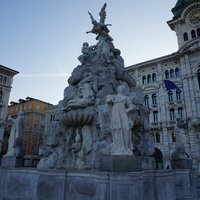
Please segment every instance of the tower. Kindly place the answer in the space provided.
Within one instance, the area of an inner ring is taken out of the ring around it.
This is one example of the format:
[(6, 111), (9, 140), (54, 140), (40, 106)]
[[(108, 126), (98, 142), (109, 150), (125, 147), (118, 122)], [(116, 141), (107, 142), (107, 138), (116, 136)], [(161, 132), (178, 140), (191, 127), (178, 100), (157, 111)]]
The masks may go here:
[(171, 30), (175, 31), (177, 36), (179, 51), (182, 52), (193, 47), (195, 44), (195, 46), (199, 46), (200, 38), (199, 40), (200, 34), (200, 0), (178, 0), (174, 8), (172, 8), (173, 18), (172, 20), (168, 21), (168, 25), (170, 26)]

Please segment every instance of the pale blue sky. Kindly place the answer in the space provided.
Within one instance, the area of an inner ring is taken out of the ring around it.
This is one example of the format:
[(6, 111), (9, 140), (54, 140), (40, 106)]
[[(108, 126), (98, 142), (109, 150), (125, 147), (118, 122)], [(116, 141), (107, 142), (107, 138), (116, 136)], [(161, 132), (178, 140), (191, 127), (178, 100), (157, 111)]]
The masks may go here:
[(77, 58), (80, 54), (82, 43), (86, 41), (92, 45), (96, 43), (94, 34), (87, 34), (85, 33), (93, 28), (87, 11), (89, 10), (98, 21), (99, 19), (99, 12), (104, 3), (107, 2), (107, 16), (106, 23), (111, 23), (110, 34), (113, 38), (115, 47), (121, 50), (126, 66), (134, 64), (169, 54), (177, 51), (177, 41), (175, 32), (171, 31), (166, 22), (172, 18), (171, 8), (175, 6), (177, 0), (84, 0), (0, 0), (0, 26), (1, 30), (0, 37), (0, 64), (20, 72), (20, 74), (14, 77), (13, 87), (11, 92), (10, 101), (17, 101), (28, 96), (55, 104), (63, 98), (63, 93), (64, 89), (67, 85), (67, 80), (71, 72), (79, 63)]

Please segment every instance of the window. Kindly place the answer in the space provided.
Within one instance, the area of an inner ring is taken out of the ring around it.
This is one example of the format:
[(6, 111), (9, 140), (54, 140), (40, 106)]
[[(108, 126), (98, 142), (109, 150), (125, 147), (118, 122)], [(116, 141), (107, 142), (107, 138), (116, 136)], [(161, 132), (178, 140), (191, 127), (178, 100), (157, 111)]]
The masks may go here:
[(198, 28), (197, 31), (197, 36), (200, 37), (200, 28)]
[(174, 69), (171, 69), (170, 72), (170, 77), (173, 78), (174, 78)]
[(181, 69), (177, 68), (175, 70), (175, 75), (176, 77), (180, 77), (180, 70)]
[(152, 75), (152, 82), (155, 82), (156, 80), (156, 74), (154, 72)]
[(157, 104), (157, 96), (154, 92), (154, 94), (152, 94), (152, 104), (155, 105)]
[(173, 92), (170, 90), (168, 93), (168, 98), (169, 102), (173, 102)]
[(191, 33), (191, 37), (194, 38), (196, 37), (196, 33), (195, 30), (192, 30)]
[(3, 76), (1, 75), (0, 75), (0, 82), (1, 84), (3, 80)]
[(175, 120), (175, 110), (176, 109), (172, 108), (170, 110), (170, 120), (173, 121)]
[(171, 133), (172, 138), (172, 142), (176, 142), (176, 133), (174, 132)]
[(167, 69), (165, 72), (165, 78), (168, 79), (169, 79), (169, 71)]
[(198, 69), (197, 74), (197, 75), (199, 86), (200, 89), (200, 69)]
[(144, 100), (145, 106), (148, 106), (149, 104), (149, 99), (148, 95), (145, 95)]
[(151, 75), (148, 75), (147, 78), (147, 83), (150, 83), (151, 81)]
[(3, 98), (3, 92), (4, 91), (0, 90), (0, 100), (4, 99)]
[(187, 41), (188, 39), (188, 34), (185, 32), (183, 35), (184, 41)]
[(153, 121), (156, 122), (158, 121), (158, 111), (153, 111)]
[(183, 109), (184, 108), (180, 107), (178, 109), (178, 117), (183, 118)]
[(37, 110), (41, 109), (40, 108), (40, 104), (37, 104), (36, 107)]
[(7, 77), (3, 77), (3, 84), (6, 84), (7, 82)]
[(55, 114), (51, 114), (50, 119), (50, 121), (55, 121)]
[(160, 133), (157, 132), (155, 135), (155, 139), (156, 143), (160, 143)]
[(176, 91), (176, 100), (179, 101), (181, 100), (181, 91), (182, 90), (178, 89)]
[(143, 76), (142, 80), (143, 84), (146, 84), (146, 76)]

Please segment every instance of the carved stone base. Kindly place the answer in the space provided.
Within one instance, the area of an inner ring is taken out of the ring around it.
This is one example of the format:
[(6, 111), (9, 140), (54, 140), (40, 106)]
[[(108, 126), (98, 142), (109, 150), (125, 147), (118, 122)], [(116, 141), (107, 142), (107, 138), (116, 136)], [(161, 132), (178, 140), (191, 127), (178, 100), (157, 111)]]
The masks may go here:
[(97, 167), (98, 171), (103, 172), (127, 172), (140, 171), (146, 169), (155, 169), (155, 163), (154, 158), (150, 158), (146, 157), (137, 158), (133, 156), (127, 155), (113, 155), (111, 156), (103, 156), (99, 157)]
[(196, 177), (192, 175), (190, 170), (146, 170), (138, 172), (119, 173), (107, 172), (97, 172), (73, 170), (74, 171), (58, 170), (38, 170), (34, 168), (1, 168), (0, 173), (0, 199), (3, 200), (76, 200), (151, 200), (195, 200), (199, 199), (200, 189), (197, 184), (198, 184)]
[(1, 163), (1, 167), (23, 167), (23, 157), (8, 156), (4, 156), (6, 157), (2, 157)]
[(172, 160), (172, 169), (192, 169), (192, 159), (187, 159), (183, 158), (185, 159), (176, 159)]

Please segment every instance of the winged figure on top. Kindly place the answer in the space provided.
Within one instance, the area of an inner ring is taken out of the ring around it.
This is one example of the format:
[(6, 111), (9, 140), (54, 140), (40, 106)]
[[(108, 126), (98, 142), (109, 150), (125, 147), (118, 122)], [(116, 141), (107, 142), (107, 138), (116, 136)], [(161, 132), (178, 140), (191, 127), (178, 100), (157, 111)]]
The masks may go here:
[(98, 37), (101, 36), (109, 40), (109, 41), (113, 41), (113, 39), (109, 36), (108, 32), (109, 34), (109, 29), (107, 27), (112, 25), (110, 24), (105, 24), (106, 14), (106, 8), (107, 4), (105, 3), (101, 9), (101, 11), (99, 13), (100, 18), (99, 22), (96, 21), (91, 13), (88, 10), (88, 13), (90, 16), (93, 26), (92, 30), (85, 33), (93, 33), (97, 35), (96, 39), (98, 40)]

